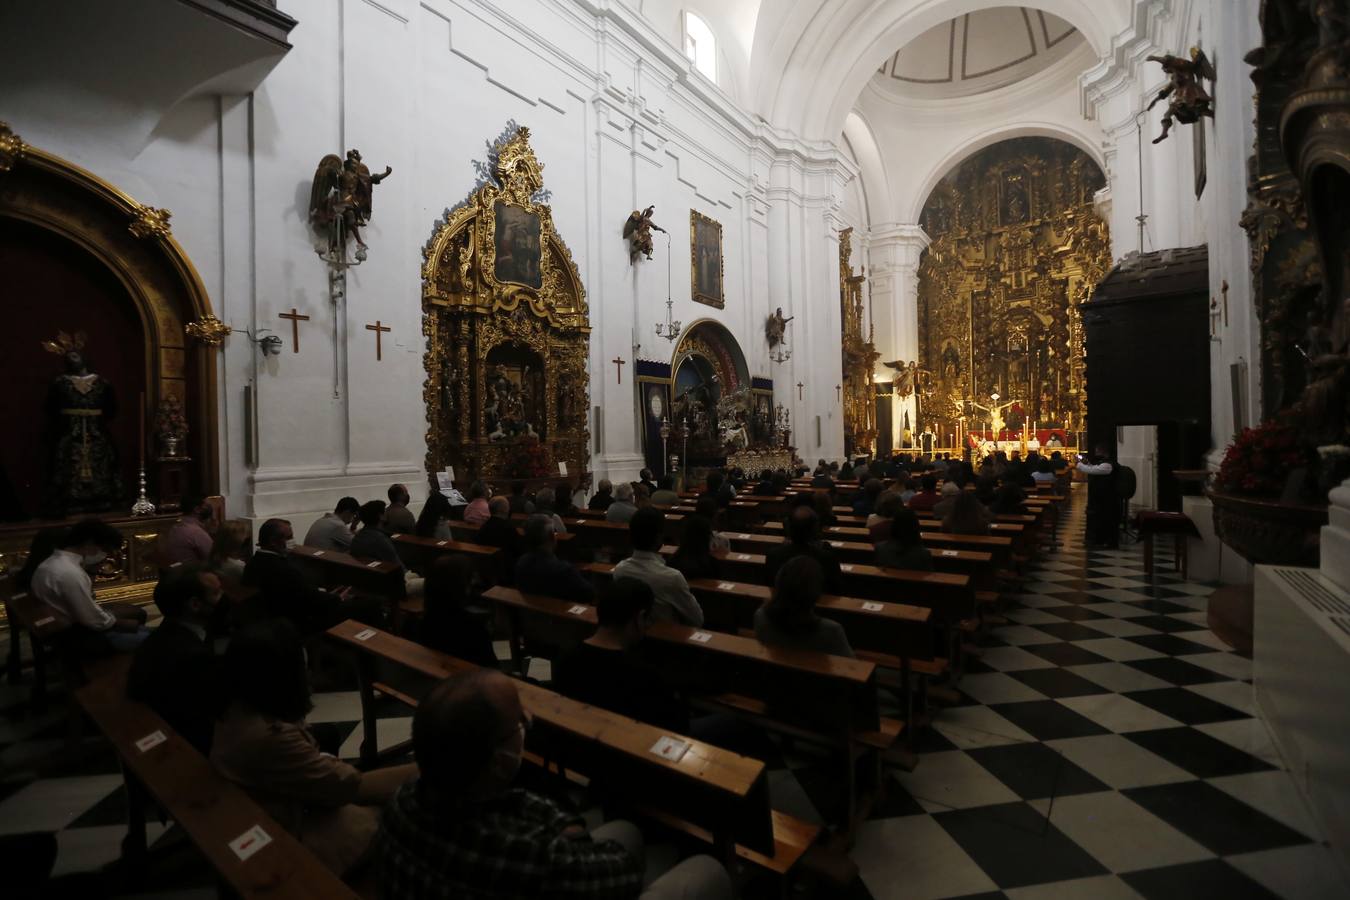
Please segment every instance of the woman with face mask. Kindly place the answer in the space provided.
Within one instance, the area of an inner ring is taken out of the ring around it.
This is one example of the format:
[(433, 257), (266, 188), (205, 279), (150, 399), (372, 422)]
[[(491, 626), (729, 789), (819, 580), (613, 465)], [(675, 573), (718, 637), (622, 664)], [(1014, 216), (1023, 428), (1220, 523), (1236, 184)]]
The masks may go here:
[(98, 605), (93, 594), (93, 581), (98, 569), (110, 555), (120, 552), (123, 544), (122, 534), (106, 523), (95, 519), (86, 519), (77, 523), (56, 540), (56, 548), (32, 575), (30, 589), (33, 595), (53, 611), (53, 615), (72, 626), (71, 640), (81, 655), (133, 651), (148, 635), (144, 609), (127, 604)]
[(300, 635), (289, 622), (275, 618), (244, 627), (233, 636), (224, 657), (224, 682), (228, 706), (214, 730), (210, 758), (219, 773), (240, 786), (335, 873), (343, 876), (364, 859), (380, 823), (380, 808), (404, 782), (418, 773), (416, 765), (410, 764), (363, 772), (325, 752), (305, 721), (313, 705)]

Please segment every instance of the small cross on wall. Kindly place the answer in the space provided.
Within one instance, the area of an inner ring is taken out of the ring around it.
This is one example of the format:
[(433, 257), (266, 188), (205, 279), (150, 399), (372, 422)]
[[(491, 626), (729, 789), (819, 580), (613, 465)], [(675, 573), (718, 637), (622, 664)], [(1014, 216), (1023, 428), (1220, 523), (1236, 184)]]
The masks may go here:
[(626, 361), (620, 357), (617, 357), (611, 361), (616, 365), (616, 375), (618, 384), (622, 383), (622, 367)]
[(289, 313), (284, 313), (278, 314), (280, 318), (287, 319), (291, 321), (293, 332), (293, 352), (298, 354), (298, 325), (300, 321), (308, 321), (311, 317), (308, 315), (298, 313), (297, 309), (293, 307)]
[(803, 400), (802, 394), (802, 390), (804, 386), (803, 382), (798, 382), (796, 386), (798, 388), (799, 396), (799, 401)]
[(375, 332), (377, 353), (377, 361), (382, 360), (382, 333), (390, 332), (391, 328), (387, 326), (383, 326), (379, 319), (373, 324), (364, 325), (366, 329)]
[(841, 401), (841, 385), (836, 385), (837, 402)]

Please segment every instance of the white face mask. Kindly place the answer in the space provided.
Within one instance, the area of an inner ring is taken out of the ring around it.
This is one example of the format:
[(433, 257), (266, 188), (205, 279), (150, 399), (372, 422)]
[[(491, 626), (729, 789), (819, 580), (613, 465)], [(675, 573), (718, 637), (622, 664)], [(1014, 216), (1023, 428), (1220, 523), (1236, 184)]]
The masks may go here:
[(289, 539), (285, 542), (285, 548), (288, 552), (294, 549), (296, 542), (293, 538)]
[(81, 557), (83, 566), (92, 568), (99, 565), (107, 559), (107, 554), (101, 551)]

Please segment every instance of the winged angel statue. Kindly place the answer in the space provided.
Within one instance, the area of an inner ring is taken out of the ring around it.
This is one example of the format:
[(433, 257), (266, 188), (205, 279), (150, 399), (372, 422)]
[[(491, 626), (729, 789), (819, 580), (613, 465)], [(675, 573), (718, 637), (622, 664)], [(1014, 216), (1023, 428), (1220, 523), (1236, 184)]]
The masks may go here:
[(1163, 56), (1149, 55), (1147, 60), (1158, 62), (1169, 77), (1168, 83), (1161, 89), (1147, 109), (1151, 110), (1159, 102), (1170, 97), (1169, 103), (1161, 120), (1163, 131), (1151, 142), (1156, 144), (1167, 138), (1174, 120), (1183, 124), (1194, 124), (1202, 116), (1213, 118), (1212, 97), (1202, 86), (1201, 79), (1213, 82), (1216, 77), (1216, 72), (1204, 52), (1197, 47), (1191, 47), (1189, 59), (1168, 54)]
[(357, 260), (365, 260), (367, 246), (361, 236), (360, 228), (367, 224), (371, 215), (373, 188), (393, 172), (388, 165), (382, 174), (373, 175), (363, 162), (360, 152), (353, 149), (348, 151), (345, 161), (334, 153), (324, 156), (316, 170), (311, 189), (309, 212), (312, 225), (326, 240), (326, 249), (315, 248), (320, 255), (335, 260), (343, 256), (348, 237), (354, 238), (358, 244)]

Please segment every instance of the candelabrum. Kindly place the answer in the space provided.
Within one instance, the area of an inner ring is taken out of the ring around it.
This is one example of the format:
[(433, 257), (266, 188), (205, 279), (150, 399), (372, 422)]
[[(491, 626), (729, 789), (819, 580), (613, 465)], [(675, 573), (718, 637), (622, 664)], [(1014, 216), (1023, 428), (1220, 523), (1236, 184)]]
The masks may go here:
[(156, 511), (155, 505), (148, 500), (146, 493), (146, 476), (144, 462), (139, 466), (139, 495), (137, 500), (131, 508), (131, 516), (143, 516), (154, 515)]
[(668, 417), (663, 416), (659, 431), (662, 442), (662, 456), (663, 462), (666, 466), (670, 465), (667, 447), (667, 443), (672, 430)]
[(682, 324), (679, 320), (673, 320), (673, 301), (668, 299), (666, 302), (667, 308), (667, 314), (665, 324), (659, 323), (655, 325), (655, 331), (657, 335), (671, 341), (677, 340)]
[(659, 323), (655, 325), (655, 331), (658, 336), (673, 342), (679, 337), (682, 322), (673, 319), (673, 301), (671, 297), (671, 246), (669, 233), (666, 233), (667, 249), (667, 311), (665, 324)]

